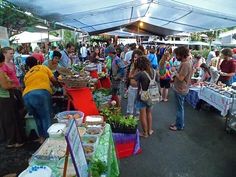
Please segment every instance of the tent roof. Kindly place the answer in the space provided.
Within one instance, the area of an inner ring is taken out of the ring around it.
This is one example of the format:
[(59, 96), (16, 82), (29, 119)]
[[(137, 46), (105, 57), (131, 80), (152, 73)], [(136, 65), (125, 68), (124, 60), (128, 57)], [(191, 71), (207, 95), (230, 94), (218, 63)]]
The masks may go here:
[(39, 33), (23, 32), (21, 33), (11, 37), (11, 40), (14, 40), (13, 43), (28, 43), (35, 42), (33, 43), (40, 42), (44, 42), (48, 40), (48, 38), (49, 36), (49, 41), (52, 42), (56, 41), (60, 41), (61, 39), (60, 37), (56, 37), (52, 35), (50, 35), (48, 36), (48, 33)]
[[(137, 21), (132, 23), (120, 26), (109, 28), (97, 31), (90, 32), (91, 35), (101, 34), (102, 33), (118, 30), (120, 30), (138, 35), (144, 35), (142, 36), (153, 34), (151, 35), (165, 36), (167, 35), (179, 33), (179, 31), (169, 29), (153, 25), (151, 25), (151, 24), (139, 21)], [(142, 22), (142, 26), (140, 25)]]
[(102, 0), (104, 1), (92, 0), (81, 1), (75, 0), (62, 1), (54, 0), (8, 0), (11, 2), (19, 6), (24, 10), (30, 11), (34, 14), (51, 21), (57, 22), (78, 28), (79, 28), (90, 33), (103, 32), (108, 29), (112, 30), (113, 28), (127, 25), (140, 20), (148, 24), (170, 30), (168, 31), (158, 29), (152, 29), (151, 32), (156, 31), (156, 33), (164, 35), (168, 34), (172, 34), (176, 31), (190, 32), (205, 31), (212, 29), (218, 29), (228, 27), (236, 26), (235, 0), (229, 0), (225, 1), (221, 0), (148, 0)]

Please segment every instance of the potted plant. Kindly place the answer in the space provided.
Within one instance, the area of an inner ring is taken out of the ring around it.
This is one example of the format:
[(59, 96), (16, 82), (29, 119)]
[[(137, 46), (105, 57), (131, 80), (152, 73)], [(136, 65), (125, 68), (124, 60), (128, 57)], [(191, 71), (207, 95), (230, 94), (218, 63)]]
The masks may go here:
[(108, 123), (110, 123), (112, 131), (112, 132), (117, 133), (127, 133), (131, 134), (136, 133), (137, 125), (138, 124), (137, 119), (136, 119), (132, 116), (127, 116), (127, 117), (120, 114), (116, 115), (109, 116), (111, 117), (108, 119)]
[(130, 115), (131, 116), (123, 116), (120, 111), (118, 107), (117, 107), (111, 106), (113, 107), (103, 109), (101, 112), (101, 114), (106, 120), (106, 122), (110, 124), (112, 131), (112, 132), (117, 133), (127, 133), (131, 134), (136, 133), (136, 132), (138, 121), (136, 118)]

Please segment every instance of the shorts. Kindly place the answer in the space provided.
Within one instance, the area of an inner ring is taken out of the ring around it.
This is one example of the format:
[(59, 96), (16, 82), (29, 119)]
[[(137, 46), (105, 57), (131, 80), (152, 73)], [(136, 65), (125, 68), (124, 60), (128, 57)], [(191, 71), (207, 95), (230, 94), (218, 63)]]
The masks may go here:
[(148, 104), (140, 100), (137, 100), (135, 106), (137, 110), (139, 110), (143, 108), (152, 108), (152, 105), (148, 105)]
[(170, 79), (166, 79), (164, 80), (160, 79), (160, 87), (163, 88), (170, 88)]

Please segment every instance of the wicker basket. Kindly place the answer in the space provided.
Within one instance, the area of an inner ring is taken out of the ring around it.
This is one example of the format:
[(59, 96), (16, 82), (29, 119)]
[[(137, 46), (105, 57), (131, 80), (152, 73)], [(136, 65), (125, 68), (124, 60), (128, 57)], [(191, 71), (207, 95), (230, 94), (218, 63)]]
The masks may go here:
[(62, 67), (58, 67), (60, 68), (57, 68), (57, 71), (62, 75), (73, 75), (72, 71), (70, 69)]
[(68, 88), (80, 88), (87, 87), (89, 80), (80, 78), (76, 79), (72, 78), (73, 79), (66, 78), (68, 79), (63, 79), (63, 81)]

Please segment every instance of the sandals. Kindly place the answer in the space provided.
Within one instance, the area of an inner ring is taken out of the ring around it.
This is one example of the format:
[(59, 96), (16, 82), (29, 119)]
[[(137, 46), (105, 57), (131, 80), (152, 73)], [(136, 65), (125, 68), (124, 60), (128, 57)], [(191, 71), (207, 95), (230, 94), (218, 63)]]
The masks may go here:
[(170, 126), (169, 129), (173, 131), (180, 131), (184, 129), (182, 128), (180, 128), (176, 127), (176, 125), (172, 126)]
[(150, 130), (148, 133), (144, 132), (140, 132), (139, 135), (139, 136), (144, 138), (148, 138), (148, 136), (151, 136), (154, 132), (154, 130)]
[(154, 130), (150, 130), (149, 132), (149, 136), (151, 136), (154, 132)]
[(139, 136), (144, 138), (148, 138), (148, 134), (144, 132), (140, 132), (139, 135)]

